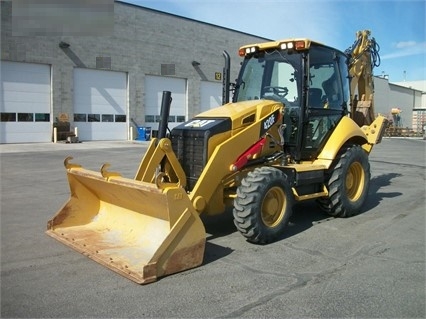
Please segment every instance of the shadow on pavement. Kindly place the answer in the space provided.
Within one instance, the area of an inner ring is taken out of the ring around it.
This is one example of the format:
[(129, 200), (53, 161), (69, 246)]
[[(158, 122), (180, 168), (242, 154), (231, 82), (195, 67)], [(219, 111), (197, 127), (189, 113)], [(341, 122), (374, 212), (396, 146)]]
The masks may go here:
[(399, 173), (386, 173), (388, 174), (383, 174), (379, 176), (373, 177), (370, 181), (370, 185), (369, 194), (363, 208), (362, 213), (366, 212), (374, 208), (379, 205), (382, 200), (386, 198), (393, 198), (404, 194), (400, 192), (380, 192), (381, 189), (392, 184), (392, 179), (398, 178), (403, 175)]
[[(225, 213), (215, 216), (200, 216), (203, 222), (207, 233), (208, 233), (204, 265), (231, 254), (233, 250), (227, 247), (220, 246), (211, 242), (213, 239), (223, 237), (231, 234), (237, 231), (233, 222), (232, 209), (228, 209)], [(322, 211), (314, 200), (296, 203), (293, 208), (293, 213), (290, 219), (289, 223), (281, 237), (276, 240), (278, 241), (291, 237), (303, 232), (317, 224), (326, 222), (335, 219)], [(402, 175), (398, 173), (388, 173), (372, 178), (370, 182), (369, 194), (362, 210), (360, 214), (367, 212), (377, 206), (385, 198), (392, 198), (403, 194), (400, 192), (380, 192), (381, 188), (391, 185), (391, 180)]]

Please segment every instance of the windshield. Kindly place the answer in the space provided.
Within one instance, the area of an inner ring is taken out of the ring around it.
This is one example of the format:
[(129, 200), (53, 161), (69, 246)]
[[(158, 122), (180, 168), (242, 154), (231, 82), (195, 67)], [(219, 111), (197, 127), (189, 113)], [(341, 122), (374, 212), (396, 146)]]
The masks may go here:
[(286, 51), (274, 50), (271, 52), (263, 51), (245, 59), (243, 63), (237, 85), (237, 89), (234, 98), (234, 102), (261, 99), (269, 99), (281, 102), (288, 106), (299, 106), (300, 100), (301, 55), (297, 53), (288, 54)]

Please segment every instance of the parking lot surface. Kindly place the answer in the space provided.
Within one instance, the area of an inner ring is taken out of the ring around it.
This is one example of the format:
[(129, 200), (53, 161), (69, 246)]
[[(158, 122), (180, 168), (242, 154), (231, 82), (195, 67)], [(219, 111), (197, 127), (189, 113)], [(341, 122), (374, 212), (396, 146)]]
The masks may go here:
[(111, 163), (110, 170), (121, 172), (126, 178), (134, 176), (148, 143), (118, 142), (89, 142), (78, 144), (38, 144), (0, 145), (1, 165), (1, 317), (34, 318), (38, 317), (167, 318), (231, 318), (235, 317), (258, 318), (292, 318), (301, 317), (330, 318), (334, 317), (393, 318), (425, 318), (425, 140), (386, 138), (374, 148), (370, 158), (372, 176), (368, 199), (361, 214), (350, 218), (331, 218), (321, 212), (314, 202), (296, 205), (287, 232), (280, 241), (264, 246), (250, 244), (235, 230), (230, 213), (215, 217), (204, 218), (207, 240), (204, 262), (201, 267), (165, 277), (149, 285), (138, 285), (45, 235), (46, 223), (69, 197), (69, 190), (63, 163), (64, 158), (70, 155), (85, 168), (96, 170), (105, 162)]

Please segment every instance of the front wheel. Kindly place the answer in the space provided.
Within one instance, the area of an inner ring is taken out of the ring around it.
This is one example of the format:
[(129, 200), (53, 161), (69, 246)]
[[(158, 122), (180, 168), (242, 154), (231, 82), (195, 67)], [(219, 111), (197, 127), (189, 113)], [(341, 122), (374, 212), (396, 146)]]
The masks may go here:
[(338, 156), (329, 171), (329, 178), (327, 184), (329, 192), (329, 197), (319, 199), (318, 202), (321, 209), (330, 215), (336, 217), (349, 217), (359, 212), (367, 197), (368, 193), (370, 177), (370, 167), (367, 153), (358, 145), (354, 145), (343, 150)]
[(293, 194), (292, 196), (291, 188), (288, 184), (286, 175), (278, 169), (271, 167), (261, 167), (255, 169), (244, 178), (237, 190), (237, 196), (234, 202), (233, 216), (236, 227), (247, 240), (253, 243), (260, 244), (266, 244), (274, 241), (282, 234), (284, 229), (288, 223), (292, 210)]

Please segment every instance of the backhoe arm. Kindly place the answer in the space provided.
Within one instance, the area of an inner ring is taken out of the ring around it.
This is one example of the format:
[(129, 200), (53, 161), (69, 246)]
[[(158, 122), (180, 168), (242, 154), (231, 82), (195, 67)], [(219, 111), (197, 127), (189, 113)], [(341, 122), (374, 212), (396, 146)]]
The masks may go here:
[(380, 65), (380, 58), (378, 54), (379, 48), (374, 38), (370, 38), (371, 32), (368, 30), (357, 31), (356, 40), (352, 46), (346, 50), (346, 53), (349, 57), (349, 73), (351, 77), (350, 87), (351, 99), (351, 116), (356, 123), (360, 126), (369, 125), (374, 121), (375, 117), (373, 102), (374, 87), (373, 82), (373, 68)]

